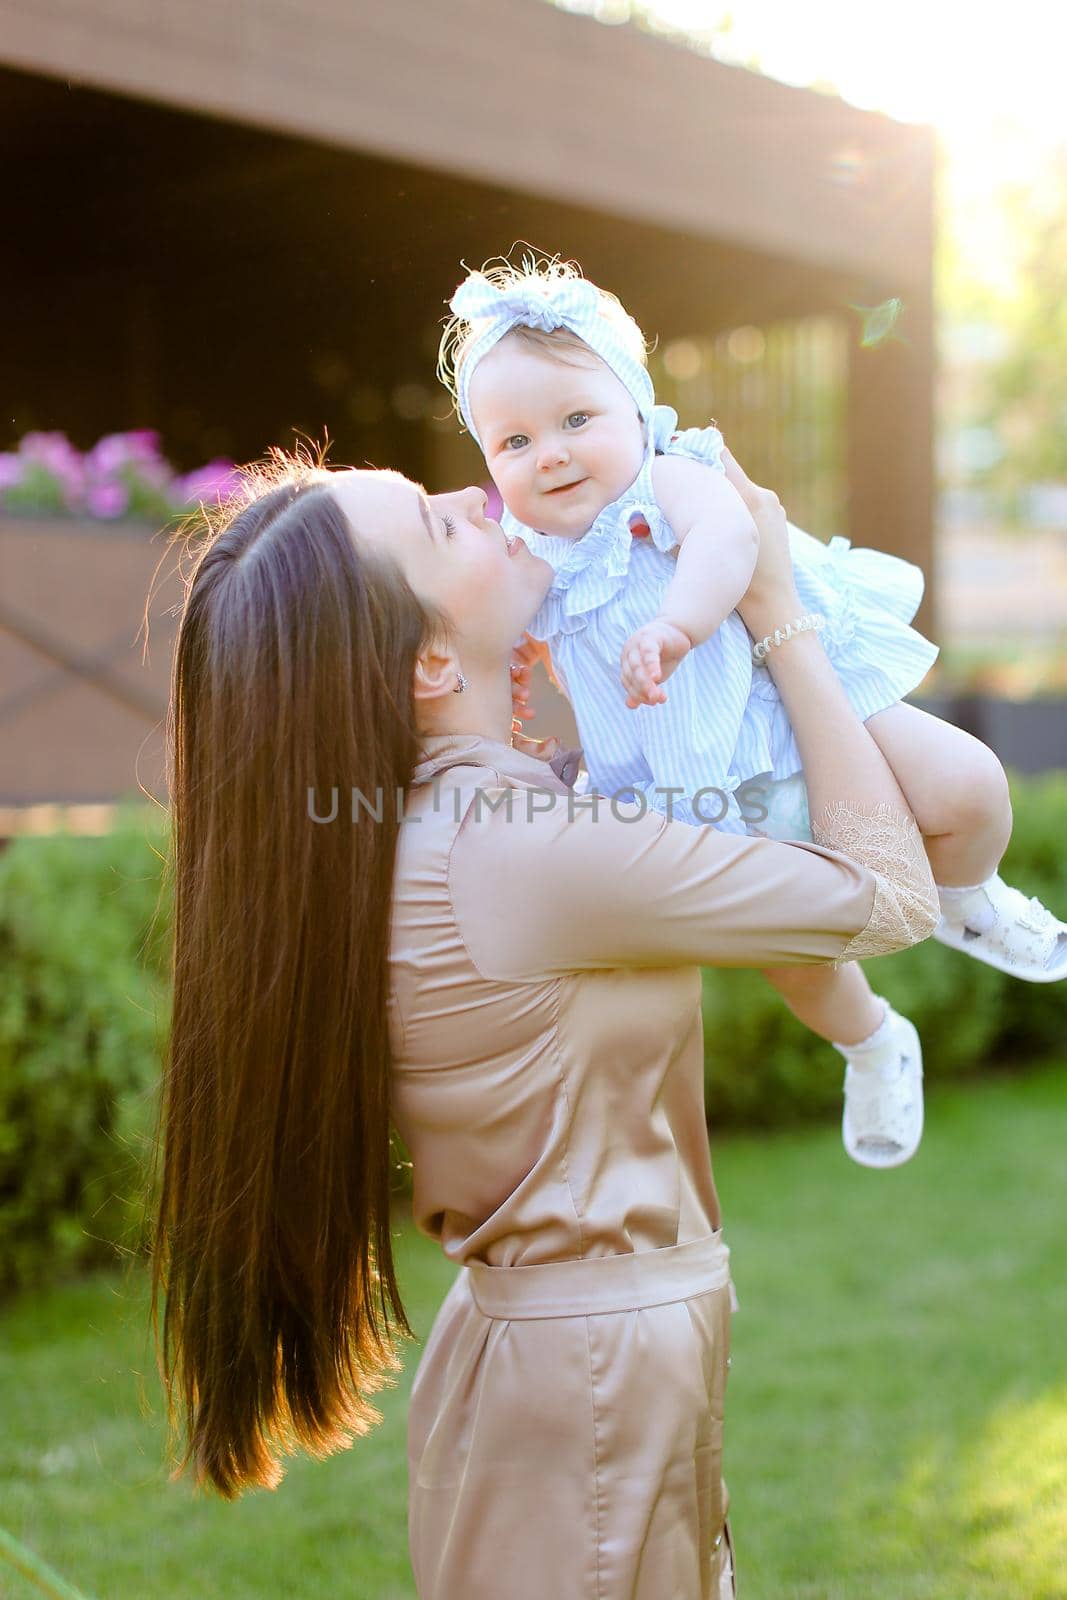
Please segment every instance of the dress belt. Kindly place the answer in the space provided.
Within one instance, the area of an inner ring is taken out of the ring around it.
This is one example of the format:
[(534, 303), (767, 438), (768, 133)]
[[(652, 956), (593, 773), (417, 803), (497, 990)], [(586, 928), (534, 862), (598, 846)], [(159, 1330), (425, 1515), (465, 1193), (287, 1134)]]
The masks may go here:
[(479, 1310), (491, 1318), (527, 1319), (596, 1314), (645, 1308), (691, 1298), (730, 1285), (729, 1254), (720, 1229), (708, 1236), (682, 1244), (653, 1249), (529, 1265), (502, 1267), (471, 1260), (465, 1265), (470, 1291)]

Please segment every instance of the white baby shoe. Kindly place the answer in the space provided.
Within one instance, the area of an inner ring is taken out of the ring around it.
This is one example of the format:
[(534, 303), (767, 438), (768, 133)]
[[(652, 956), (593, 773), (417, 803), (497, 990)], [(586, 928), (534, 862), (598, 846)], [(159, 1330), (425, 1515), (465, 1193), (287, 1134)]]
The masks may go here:
[(847, 1154), (860, 1165), (872, 1168), (892, 1168), (912, 1158), (921, 1140), (923, 1128), (922, 1052), (918, 1034), (912, 1023), (884, 1002), (886, 1009), (882, 1024), (866, 1039), (855, 1045), (833, 1044), (846, 1060), (842, 1138)]
[(993, 874), (985, 883), (967, 888), (938, 888), (942, 917), (932, 936), (940, 942), (1010, 974), (1031, 982), (1050, 983), (1067, 977), (1067, 925), (1055, 917), (1036, 897), (1026, 898), (1020, 891), (1005, 884), (998, 874)]

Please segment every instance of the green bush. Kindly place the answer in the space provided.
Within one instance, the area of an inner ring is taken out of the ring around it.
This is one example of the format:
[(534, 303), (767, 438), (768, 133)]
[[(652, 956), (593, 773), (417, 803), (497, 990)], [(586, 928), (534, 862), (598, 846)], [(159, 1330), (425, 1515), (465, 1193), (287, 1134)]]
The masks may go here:
[[(967, 1073), (996, 1059), (1021, 1067), (1062, 1050), (1067, 1032), (1067, 982), (1044, 985), (1022, 982), (928, 939), (913, 949), (863, 962), (870, 984), (914, 1023), (921, 1037), (927, 1080)], [(840, 1110), (843, 1060), (832, 1047), (800, 1025), (770, 985), (754, 972), (714, 968), (704, 973), (705, 1073), (709, 1120), (718, 1125), (728, 1122), (767, 1125)], [(1013, 836), (1000, 870), (1006, 882), (1042, 900), (1056, 915), (1067, 917), (1067, 857), (1063, 851), (1067, 825), (1067, 774), (1059, 772), (1036, 778), (1010, 774), (1014, 814)]]
[(97, 838), (62, 835), (17, 837), (0, 854), (0, 1292), (55, 1277), (68, 1269), (114, 1258), (115, 1247), (136, 1244), (142, 1174), (155, 1105), (161, 1045), (167, 1023), (167, 906), (161, 906), (160, 926), (150, 932), (159, 893), (165, 836), (161, 819), (143, 807), (126, 806), (113, 833)]

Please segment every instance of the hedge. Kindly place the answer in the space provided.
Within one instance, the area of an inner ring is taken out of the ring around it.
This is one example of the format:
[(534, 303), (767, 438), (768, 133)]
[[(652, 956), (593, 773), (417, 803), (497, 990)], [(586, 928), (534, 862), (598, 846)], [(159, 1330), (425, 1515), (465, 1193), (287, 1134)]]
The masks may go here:
[(166, 940), (170, 913), (164, 898), (154, 935), (150, 930), (160, 890), (165, 824), (149, 811), (129, 805), (120, 809), (115, 830), (98, 838), (63, 834), (17, 837), (0, 854), (0, 1292), (60, 1275), (69, 1268), (113, 1260), (116, 1248), (136, 1248), (139, 1230), (139, 1193), (154, 1113), (160, 1051), (167, 1024)]
[[(164, 815), (130, 805), (108, 837), (19, 837), (0, 852), (0, 1294), (140, 1248), (145, 1166), (155, 1117), (159, 1059), (168, 1024), (169, 905), (159, 886), (168, 823)], [(864, 964), (873, 987), (914, 1020), (922, 1038), (928, 1079), (957, 1075), (998, 1060), (1019, 1067), (1063, 1049), (1067, 994), (1063, 985), (1025, 985), (928, 940), (921, 947)], [(842, 1061), (830, 1046), (806, 1032), (767, 983), (749, 971), (718, 969), (704, 973), (707, 1105), (712, 1124), (770, 1125), (839, 1111)], [(1067, 774), (1012, 779), (1016, 829), (1002, 870), (1006, 879), (1060, 912), (1067, 911), (1067, 876), (1062, 847), (1067, 814)]]

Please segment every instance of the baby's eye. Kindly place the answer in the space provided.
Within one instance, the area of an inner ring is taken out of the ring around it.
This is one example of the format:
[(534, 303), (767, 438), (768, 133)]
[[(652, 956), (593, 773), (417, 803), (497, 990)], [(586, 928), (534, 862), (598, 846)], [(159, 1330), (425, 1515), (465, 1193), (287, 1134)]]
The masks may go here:
[(444, 525), (446, 538), (452, 538), (456, 531), (456, 525), (454, 520), (449, 514), (442, 514), (442, 518)]
[(571, 414), (567, 419), (568, 423), (573, 423), (577, 426), (581, 426), (585, 421), (589, 420), (589, 414), (584, 412), (576, 412)]
[(516, 441), (520, 441), (519, 447), (528, 442), (528, 436), (516, 434), (518, 435), (509, 436), (504, 442), (505, 449), (509, 449)]

